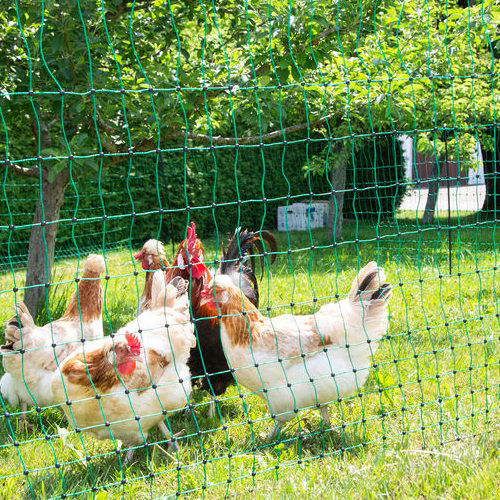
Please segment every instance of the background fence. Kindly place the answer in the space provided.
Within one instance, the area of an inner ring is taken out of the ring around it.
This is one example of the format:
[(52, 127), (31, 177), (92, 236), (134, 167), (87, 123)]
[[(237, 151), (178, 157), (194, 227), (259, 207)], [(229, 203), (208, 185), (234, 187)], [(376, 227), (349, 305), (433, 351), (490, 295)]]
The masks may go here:
[[(260, 436), (274, 424), (267, 405), (249, 390), (233, 386), (218, 399), (215, 417), (208, 417), (209, 395), (195, 388), (189, 398), (195, 413), (169, 415), (169, 426), (187, 429), (176, 452), (166, 450), (166, 439), (155, 429), (128, 469), (120, 460), (116, 440), (100, 441), (67, 425), (57, 404), (23, 410), (3, 398), (0, 419), (0, 480), (6, 496), (61, 497), (108, 493), (147, 496), (270, 494), (276, 484), (283, 495), (314, 483), (325, 494), (387, 491), (391, 480), (401, 477), (403, 494), (416, 494), (427, 482), (432, 491), (458, 495), (460, 483), (468, 494), (487, 494), (495, 468), (494, 442), (498, 427), (498, 351), (500, 316), (498, 293), (498, 206), (499, 194), (498, 61), (500, 9), (497, 2), (367, 0), (238, 2), (51, 0), (0, 2), (0, 147), (2, 168), (0, 211), (0, 319), (2, 324), (13, 315), (13, 305), (31, 293), (39, 326), (60, 318), (77, 286), (83, 260), (90, 251), (105, 255), (104, 332), (110, 335), (136, 316), (145, 274), (132, 257), (149, 237), (164, 241), (169, 261), (194, 220), (211, 265), (220, 261), (221, 246), (238, 226), (275, 232), (279, 247), (272, 267), (266, 252), (260, 306), (264, 315), (309, 314), (320, 304), (345, 298), (357, 271), (372, 259), (384, 268), (393, 288), (388, 331), (374, 357), (367, 383), (353, 394), (332, 403), (332, 427), (325, 426), (314, 408), (302, 409), (274, 443)], [(449, 482), (419, 480), (384, 461), (385, 453), (426, 451), (452, 456), (465, 440), (475, 448), (447, 470), (415, 459), (407, 467), (447, 475)], [(276, 232), (278, 207), (328, 201), (330, 210), (325, 227), (295, 231)], [(483, 485), (469, 488), (464, 478), (477, 466)], [(366, 463), (388, 468), (378, 474), (365, 471)], [(27, 431), (17, 420), (25, 414), (33, 428)]]

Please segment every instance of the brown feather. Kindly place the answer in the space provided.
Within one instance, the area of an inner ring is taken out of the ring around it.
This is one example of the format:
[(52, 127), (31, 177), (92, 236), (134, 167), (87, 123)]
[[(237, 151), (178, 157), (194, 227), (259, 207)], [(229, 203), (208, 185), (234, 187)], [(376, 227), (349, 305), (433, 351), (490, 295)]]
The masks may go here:
[(169, 265), (168, 261), (165, 257), (161, 257), (157, 255), (151, 255), (153, 261), (149, 269), (146, 273), (144, 289), (141, 298), (142, 308), (145, 310), (150, 309), (150, 307), (152, 296), (152, 287), (154, 271), (161, 269), (167, 269)]
[(87, 387), (89, 391), (93, 391), (92, 382), (99, 393), (104, 393), (120, 382), (119, 381), (114, 365), (108, 362), (107, 356), (110, 350), (108, 347), (102, 349), (84, 354), (80, 353), (64, 364), (62, 371), (63, 375), (67, 378), (68, 382), (82, 386)]
[(73, 295), (67, 309), (62, 317), (66, 319), (80, 319), (80, 312), (83, 323), (86, 323), (99, 318), (102, 314), (103, 300), (103, 290), (99, 279), (100, 273), (95, 271), (85, 270), (82, 279), (77, 285), (77, 290)]
[(223, 316), (222, 321), (233, 346), (241, 345), (248, 345), (252, 342), (259, 342), (262, 337), (262, 329), (265, 325), (265, 319), (260, 312), (240, 290), (236, 288), (226, 288), (225, 290), (229, 297), (225, 302), (219, 304), (220, 309)]
[[(145, 389), (151, 386), (152, 381), (147, 370), (141, 369), (142, 360), (138, 359), (136, 371), (129, 375), (124, 375), (120, 374), (120, 378), (114, 363), (110, 363), (108, 357), (112, 346), (110, 345), (98, 350), (86, 353), (87, 354), (79, 353), (63, 365), (62, 373), (70, 383), (82, 386), (87, 388), (89, 392), (94, 393), (94, 387), (98, 394), (106, 393), (112, 388), (121, 383), (121, 379), (126, 386), (135, 389)], [(148, 357), (150, 366), (159, 366), (159, 361), (162, 357), (153, 351), (148, 351)], [(167, 363), (163, 363), (163, 368)]]

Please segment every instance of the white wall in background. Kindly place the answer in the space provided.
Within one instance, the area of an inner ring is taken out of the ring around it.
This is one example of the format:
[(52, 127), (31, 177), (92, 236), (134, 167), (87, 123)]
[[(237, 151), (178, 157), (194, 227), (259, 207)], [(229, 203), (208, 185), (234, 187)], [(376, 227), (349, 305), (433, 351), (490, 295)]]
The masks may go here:
[(476, 144), (476, 152), (475, 154), (478, 166), (477, 170), (469, 168), (468, 175), (469, 176), (468, 180), (468, 184), (471, 185), (481, 184), (485, 184), (484, 171), (483, 160), (481, 148), (478, 141)]
[(412, 179), (413, 152), (413, 142), (412, 138), (406, 135), (400, 135), (399, 138), (401, 142), (403, 153), (405, 169), (405, 174), (407, 179), (410, 180)]

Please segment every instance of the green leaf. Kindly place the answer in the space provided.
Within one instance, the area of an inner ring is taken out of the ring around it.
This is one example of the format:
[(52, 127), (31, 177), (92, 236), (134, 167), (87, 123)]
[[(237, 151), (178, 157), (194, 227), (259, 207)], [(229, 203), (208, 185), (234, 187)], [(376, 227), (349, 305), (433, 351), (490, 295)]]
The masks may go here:
[(71, 145), (73, 149), (81, 150), (82, 148), (88, 140), (88, 134), (84, 132), (83, 132), (74, 136), (70, 142), (70, 146)]
[(49, 169), (48, 176), (49, 183), (53, 183), (59, 173), (64, 170), (67, 166), (67, 162), (64, 160), (56, 163)]

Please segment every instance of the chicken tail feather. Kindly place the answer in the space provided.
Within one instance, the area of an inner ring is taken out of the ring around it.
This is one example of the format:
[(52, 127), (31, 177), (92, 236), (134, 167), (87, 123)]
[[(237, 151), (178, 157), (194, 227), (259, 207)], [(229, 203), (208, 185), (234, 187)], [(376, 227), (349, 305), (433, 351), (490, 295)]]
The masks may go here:
[(230, 274), (230, 272), (239, 268), (239, 261), (240, 257), (244, 260), (249, 257), (252, 247), (259, 238), (259, 234), (237, 228), (230, 240), (227, 248), (223, 255), (223, 260), (220, 267), (221, 274)]
[(353, 282), (349, 295), (349, 300), (355, 303), (362, 301), (366, 303), (368, 302), (372, 304), (380, 302), (388, 302), (392, 294), (392, 287), (386, 280), (384, 269), (380, 267), (373, 261), (362, 268)]
[(21, 301), (16, 304), (16, 314), (9, 319), (6, 323), (5, 332), (5, 338), (7, 343), (14, 343), (19, 341), (21, 337), (21, 331), (26, 330), (35, 326), (33, 319), (29, 311), (24, 302)]
[(270, 256), (270, 262), (272, 265), (276, 257), (277, 243), (273, 234), (268, 231), (264, 230), (260, 232), (251, 232), (237, 228), (230, 240), (227, 248), (223, 253), (223, 261), (220, 268), (221, 274), (230, 274), (231, 271), (238, 269), (240, 255), (243, 259), (250, 258), (252, 272), (255, 272), (255, 258), (253, 250), (254, 245), (260, 253), (260, 260), (262, 271), (264, 268), (264, 249), (262, 239), (265, 243), (267, 248), (267, 252)]

